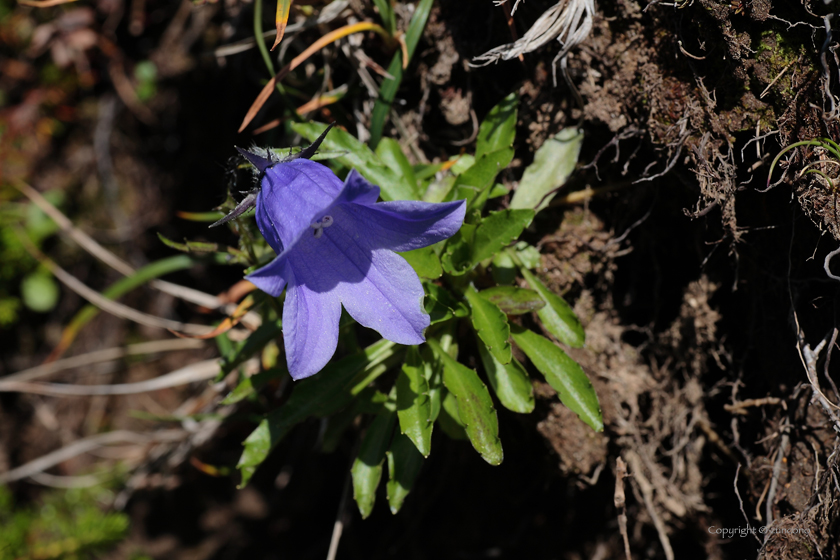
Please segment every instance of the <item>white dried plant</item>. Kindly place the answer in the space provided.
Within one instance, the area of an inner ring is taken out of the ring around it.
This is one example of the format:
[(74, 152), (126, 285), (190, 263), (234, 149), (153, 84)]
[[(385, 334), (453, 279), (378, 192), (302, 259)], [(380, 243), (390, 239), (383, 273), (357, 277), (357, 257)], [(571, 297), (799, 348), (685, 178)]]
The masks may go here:
[(595, 10), (594, 0), (562, 0), (542, 14), (528, 31), (519, 39), (512, 43), (499, 46), (473, 59), (475, 66), (483, 66), (503, 60), (509, 60), (531, 52), (556, 39), (562, 44), (561, 50), (554, 60), (555, 68), (559, 60), (561, 67), (565, 67), (565, 59), (571, 49), (585, 40), (592, 29)]

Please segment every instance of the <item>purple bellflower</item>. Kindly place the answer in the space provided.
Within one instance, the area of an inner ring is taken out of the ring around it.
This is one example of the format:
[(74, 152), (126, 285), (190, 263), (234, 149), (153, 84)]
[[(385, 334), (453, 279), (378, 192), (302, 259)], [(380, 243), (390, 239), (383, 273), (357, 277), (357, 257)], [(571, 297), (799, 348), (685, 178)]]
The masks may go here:
[(255, 205), (257, 226), (277, 256), (272, 262), (245, 277), (260, 289), (275, 297), (287, 290), (282, 320), (288, 371), (297, 380), (314, 375), (326, 365), (336, 350), (342, 305), (359, 324), (377, 331), (386, 339), (402, 344), (418, 344), (425, 341), (423, 332), (431, 320), (422, 307), (424, 292), (416, 272), (396, 251), (407, 251), (428, 246), (454, 235), (462, 225), (466, 208), (465, 201), (438, 204), (413, 201), (377, 202), (380, 190), (352, 169), (344, 183), (326, 166), (309, 160), (329, 129), (312, 146), (278, 162), (243, 150), (239, 151), (261, 172), (260, 188), (248, 194), (232, 213), (217, 223), (224, 223)]

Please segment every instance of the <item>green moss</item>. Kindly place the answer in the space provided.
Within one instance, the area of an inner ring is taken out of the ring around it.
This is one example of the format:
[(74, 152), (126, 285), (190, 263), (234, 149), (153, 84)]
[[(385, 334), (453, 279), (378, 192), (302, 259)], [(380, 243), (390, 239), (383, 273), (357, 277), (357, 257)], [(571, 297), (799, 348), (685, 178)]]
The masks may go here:
[(109, 546), (123, 539), (128, 531), (128, 516), (124, 514), (103, 512), (98, 505), (104, 498), (110, 498), (110, 492), (102, 488), (78, 489), (52, 492), (46, 495), (39, 507), (16, 508), (11, 494), (6, 487), (0, 485), (0, 556), (0, 560), (44, 559), (73, 558), (77, 559), (94, 558)]

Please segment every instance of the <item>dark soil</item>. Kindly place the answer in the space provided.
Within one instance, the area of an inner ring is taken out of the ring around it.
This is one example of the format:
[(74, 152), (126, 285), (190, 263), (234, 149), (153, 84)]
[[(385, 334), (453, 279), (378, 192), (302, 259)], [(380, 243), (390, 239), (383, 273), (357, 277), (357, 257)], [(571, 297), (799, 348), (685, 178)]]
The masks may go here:
[[(499, 411), (505, 464), (491, 468), (467, 445), (436, 433), (433, 453), (400, 514), (391, 516), (382, 495), (372, 517), (362, 521), (347, 494), (347, 476), (360, 426), (353, 426), (331, 454), (319, 453), (320, 423), (305, 424), (280, 445), (246, 489), (236, 490), (237, 474), (208, 475), (206, 465), (233, 467), (253, 424), (249, 408), (236, 409), (233, 418), (188, 446), (127, 447), (122, 456), (134, 468), (121, 502), (133, 520), (130, 538), (107, 556), (119, 560), (141, 551), (157, 559), (325, 558), (337, 516), (346, 522), (337, 558), (624, 558), (626, 537), (632, 558), (840, 558), (840, 429), (836, 347), (839, 283), (827, 275), (826, 257), (840, 242), (836, 163), (825, 149), (809, 145), (787, 153), (768, 182), (770, 163), (783, 148), (797, 141), (840, 136), (840, 78), (835, 40), (825, 45), (828, 8), (822, 0), (676, 0), (679, 7), (636, 0), (600, 2), (592, 34), (569, 58), (569, 74), (585, 104), (580, 108), (565, 82), (553, 86), (551, 65), (559, 44), (492, 67), (471, 68), (470, 59), (512, 39), (503, 10), (488, 0), (438, 1), (394, 105), (400, 124), (385, 129), (417, 157), (436, 161), (470, 148), (476, 122), (512, 90), (520, 94), (516, 160), (500, 177), (513, 188), (545, 138), (576, 124), (586, 132), (579, 168), (557, 198), (590, 187), (596, 193), (543, 211), (525, 237), (543, 252), (542, 278), (573, 304), (586, 329), (587, 347), (570, 353), (590, 375), (603, 408), (605, 431), (596, 435), (558, 402), (549, 386), (537, 385), (538, 411), (525, 417)], [(62, 190), (73, 222), (136, 267), (171, 254), (155, 235), (233, 243), (230, 234), (176, 218), (175, 211), (204, 212), (225, 200), (225, 164), (235, 145), (285, 146), (300, 142), (277, 128), (261, 135), (234, 132), (267, 76), (257, 51), (215, 58), (213, 48), (250, 36), (253, 6), (236, 0), (198, 5), (102, 0), (89, 9), (89, 25), (121, 53), (91, 47), (51, 86), (36, 77), (48, 54), (34, 53), (8, 36), (16, 25), (46, 25), (74, 8), (10, 8), (3, 24), (3, 63), (0, 156), (4, 183), (24, 179), (41, 191)], [(93, 399), (43, 397), (0, 393), (0, 471), (6, 471), (82, 437), (110, 429), (148, 430), (156, 425), (129, 412), (181, 415), (214, 410), (220, 393), (212, 388)], [(6, 374), (38, 364), (48, 356), (83, 301), (67, 290), (51, 315), (25, 312), (18, 326), (2, 335), (2, 369)], [(90, 367), (61, 379), (85, 384), (147, 379), (215, 354), (209, 347), (100, 371)], [(102, 314), (81, 332), (69, 355), (167, 336)], [(159, 66), (158, 92), (148, 106), (134, 107), (115, 92), (115, 73), (150, 58)], [(58, 241), (45, 249), (77, 278), (100, 290), (119, 278), (74, 246)], [(141, 311), (207, 323), (201, 310), (145, 288), (122, 300)], [(239, 268), (205, 267), (171, 275), (172, 282), (222, 294), (241, 277)], [(349, 99), (309, 116), (349, 124), (367, 109)], [(555, 1), (531, 0), (520, 4), (514, 19), (519, 36)], [(330, 48), (317, 64), (331, 65), (338, 85), (354, 72), (340, 49)], [(75, 475), (99, 460), (88, 456), (62, 463), (54, 474)], [(353, 0), (348, 8), (356, 19), (376, 19), (370, 3)], [(386, 67), (390, 56), (372, 37), (365, 52)], [(299, 34), (290, 52), (298, 52), (329, 28)], [(37, 499), (38, 486), (22, 481), (14, 486), (20, 498)], [(616, 495), (626, 495), (627, 530), (622, 533)], [(110, 152), (111, 168), (103, 170), (99, 134)], [(294, 2), (295, 10), (323, 10), (323, 3)], [(271, 121), (273, 99), (254, 126)], [(626, 463), (628, 476), (616, 479), (618, 459)], [(824, 174), (802, 174), (811, 163)]]

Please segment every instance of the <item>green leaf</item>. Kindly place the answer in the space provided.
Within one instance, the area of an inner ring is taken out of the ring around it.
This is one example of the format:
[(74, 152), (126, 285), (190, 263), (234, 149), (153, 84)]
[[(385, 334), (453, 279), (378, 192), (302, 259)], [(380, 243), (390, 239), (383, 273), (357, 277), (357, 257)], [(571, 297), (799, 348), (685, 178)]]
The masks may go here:
[(398, 253), (409, 263), (418, 275), (423, 278), (434, 279), (439, 278), (443, 272), (439, 258), (435, 252), (433, 247), (430, 246), (405, 252)]
[(422, 455), (426, 457), (430, 454), (432, 430), (433, 426), (431, 419), (431, 404), (425, 364), (416, 346), (410, 346), (407, 352), (406, 359), (396, 381), (396, 393), (397, 409), (401, 433), (409, 437)]
[(603, 431), (603, 420), (598, 398), (591, 383), (582, 368), (561, 349), (548, 339), (532, 331), (517, 327), (513, 329), (513, 339), (535, 366), (543, 375), (550, 386), (556, 390), (562, 403), (579, 416), (582, 420), (596, 431)]
[(26, 276), (22, 279), (20, 287), (22, 299), (27, 308), (37, 312), (44, 313), (53, 309), (58, 302), (60, 290), (56, 282), (50, 273), (43, 271), (37, 271)]
[(377, 415), (396, 411), (396, 404), (390, 401), (389, 397), (372, 386), (368, 386), (362, 390), (350, 405), (325, 417), (325, 426), (322, 431), (323, 435), (321, 439), (321, 452), (328, 454), (334, 452), (337, 448), (345, 431), (350, 428), (356, 418), (361, 414)]
[[(371, 135), (369, 142), (371, 146), (376, 147), (380, 141), (385, 123), (402, 80), (403, 70), (402, 52), (398, 51), (393, 57), (387, 71), (392, 78), (386, 78), (382, 84), (371, 117), (370, 131)], [(420, 0), (415, 9), (404, 38), (409, 61), (412, 58), (429, 16), (434, 0)]]
[(465, 199), (470, 207), (480, 208), (486, 200), (489, 189), (493, 186), (495, 179), (499, 172), (507, 167), (513, 159), (514, 153), (512, 147), (488, 153), (477, 159), (474, 165), (457, 177), (454, 187), (456, 192), (455, 199)]
[(396, 30), (396, 25), (395, 12), (391, 4), (390, 0), (373, 0), (374, 4), (377, 8), (382, 19), (385, 28), (389, 34), (394, 35)]
[(487, 348), (500, 363), (507, 364), (512, 360), (511, 348), (508, 339), (510, 335), (510, 328), (506, 316), (496, 304), (478, 295), (474, 288), (470, 287), (464, 292), (471, 309), (471, 322), (478, 336)]
[(516, 93), (511, 93), (490, 111), (481, 124), (476, 143), (476, 159), (483, 155), (498, 150), (510, 147), (513, 143), (515, 136), (515, 130), (517, 119), (517, 112), (518, 98)]
[(532, 383), (525, 369), (519, 361), (514, 358), (507, 364), (500, 363), (482, 344), (478, 344), (479, 353), (490, 384), (503, 406), (511, 411), (519, 413), (529, 413), (533, 411), (535, 403)]
[(503, 459), (503, 452), (498, 433), (498, 420), (489, 391), (475, 371), (461, 364), (449, 356), (435, 339), (429, 339), (428, 343), (443, 362), (443, 381), (448, 391), (452, 393), (457, 400), (459, 417), (465, 426), (466, 431), (473, 446), (490, 465), (499, 465)]
[(390, 449), (387, 453), (389, 476), (389, 480), (387, 484), (387, 496), (392, 515), (398, 513), (405, 499), (409, 493), (423, 465), (424, 458), (407, 436), (397, 435), (393, 440)]
[(375, 152), (381, 161), (396, 174), (404, 180), (412, 190), (414, 194), (413, 199), (419, 199), (418, 185), (412, 166), (401, 149), (399, 142), (391, 138), (383, 138), (378, 145)]
[(443, 167), (443, 163), (437, 163), (435, 164), (418, 164), (413, 166), (413, 173), (418, 181), (423, 181), (434, 177)]
[(444, 390), (442, 392), (442, 401), (437, 422), (444, 433), (450, 438), (454, 440), (469, 440), (464, 423), (459, 419), (457, 400), (451, 392)]
[(230, 264), (250, 264), (248, 256), (242, 251), (236, 248), (221, 246), (215, 243), (197, 242), (188, 240), (183, 243), (178, 243), (167, 238), (159, 232), (157, 234), (160, 241), (169, 247), (175, 250), (187, 253), (215, 253), (220, 256), (225, 261)]
[(436, 284), (429, 282), (424, 283), (428, 296), (450, 311), (456, 317), (462, 318), (468, 316), (470, 312), (468, 307), (454, 296), (446, 289)]
[(453, 188), (457, 177), (450, 175), (446, 175), (440, 180), (431, 181), (421, 199), (425, 202), (433, 202), (437, 203), (445, 201), (450, 197), (450, 193), (455, 192)]
[(480, 291), (479, 295), (483, 298), (495, 304), (505, 313), (511, 315), (523, 314), (539, 310), (547, 304), (537, 292), (513, 286), (496, 286)]
[(351, 474), (355, 500), (363, 519), (368, 517), (372, 511), (375, 503), (376, 490), (381, 478), (382, 470), (382, 464), (385, 458), (385, 454), (390, 445), (395, 421), (395, 416), (392, 412), (376, 416), (367, 431), (361, 444), (358, 455), (351, 469)]
[(539, 211), (545, 208), (554, 196), (553, 192), (565, 183), (575, 168), (579, 155), (583, 139), (583, 131), (575, 128), (568, 128), (560, 131), (555, 137), (549, 139), (537, 150), (533, 163), (527, 167), (511, 201), (510, 208), (529, 208)]
[[(409, 184), (406, 178), (397, 174), (386, 165), (364, 144), (343, 129), (334, 128), (323, 141), (322, 147), (326, 150), (342, 151), (346, 154), (334, 159), (348, 168), (354, 168), (372, 183), (380, 187), (382, 200), (414, 200), (418, 198), (414, 188)], [(292, 128), (299, 134), (311, 141), (317, 139), (327, 126), (321, 123), (311, 122), (307, 123), (292, 123)]]
[(259, 372), (250, 377), (246, 377), (239, 382), (232, 392), (225, 397), (221, 402), (222, 405), (228, 405), (237, 403), (251, 396), (264, 387), (270, 382), (281, 378), (288, 374), (285, 368), (274, 368)]
[(552, 291), (527, 269), (523, 268), (521, 273), (530, 286), (537, 292), (547, 305), (541, 309), (537, 311), (538, 316), (547, 330), (559, 340), (570, 347), (582, 347), (585, 341), (585, 332), (579, 320), (572, 309), (564, 299)]
[(464, 223), (456, 234), (449, 239), (441, 256), (441, 263), (443, 268), (447, 273), (458, 276), (464, 274), (471, 269), (473, 265), (472, 256), (472, 247), (477, 227), (471, 224)]
[(395, 343), (382, 339), (361, 352), (330, 363), (317, 375), (296, 383), (289, 399), (283, 406), (273, 410), (246, 439), (242, 455), (237, 466), (241, 470), (243, 486), (247, 484), (257, 467), (265, 460), (269, 453), (286, 435), (293, 426), (311, 416), (326, 416), (343, 408), (373, 380), (390, 369), (391, 363), (401, 356), (395, 352)]
[(265, 322), (242, 343), (236, 349), (233, 354), (223, 357), (221, 364), (221, 371), (223, 376), (228, 374), (252, 356), (263, 349), (269, 341), (279, 337), (282, 333), (282, 321), (279, 319)]
[[(174, 255), (149, 264), (137, 270), (131, 275), (117, 281), (101, 293), (104, 297), (114, 300), (136, 288), (156, 278), (173, 272), (190, 268), (200, 261), (185, 255)], [(69, 345), (84, 325), (95, 317), (101, 310), (97, 307), (91, 304), (81, 309), (73, 318), (66, 328), (62, 338), (62, 344)]]
[(524, 241), (519, 241), (513, 248), (516, 255), (522, 263), (522, 265), (529, 269), (535, 269), (541, 266), (541, 256), (538, 250)]
[(492, 212), (480, 222), (475, 233), (474, 242), (472, 246), (471, 262), (473, 266), (484, 260), (492, 257), (518, 237), (534, 217), (534, 212), (530, 210), (517, 210), (507, 209), (496, 212)]
[(496, 183), (490, 190), (488, 194), (488, 198), (491, 199), (496, 198), (507, 195), (509, 193), (509, 189), (502, 184)]
[(451, 156), (448, 161), (453, 162), (449, 170), (453, 175), (458, 176), (470, 169), (476, 163), (476, 157), (473, 155), (467, 153), (456, 156)]
[(515, 263), (510, 255), (507, 251), (502, 251), (493, 256), (492, 262), (492, 268), (491, 272), (494, 280), (497, 284), (504, 285), (512, 285), (516, 282), (517, 276), (517, 268)]

